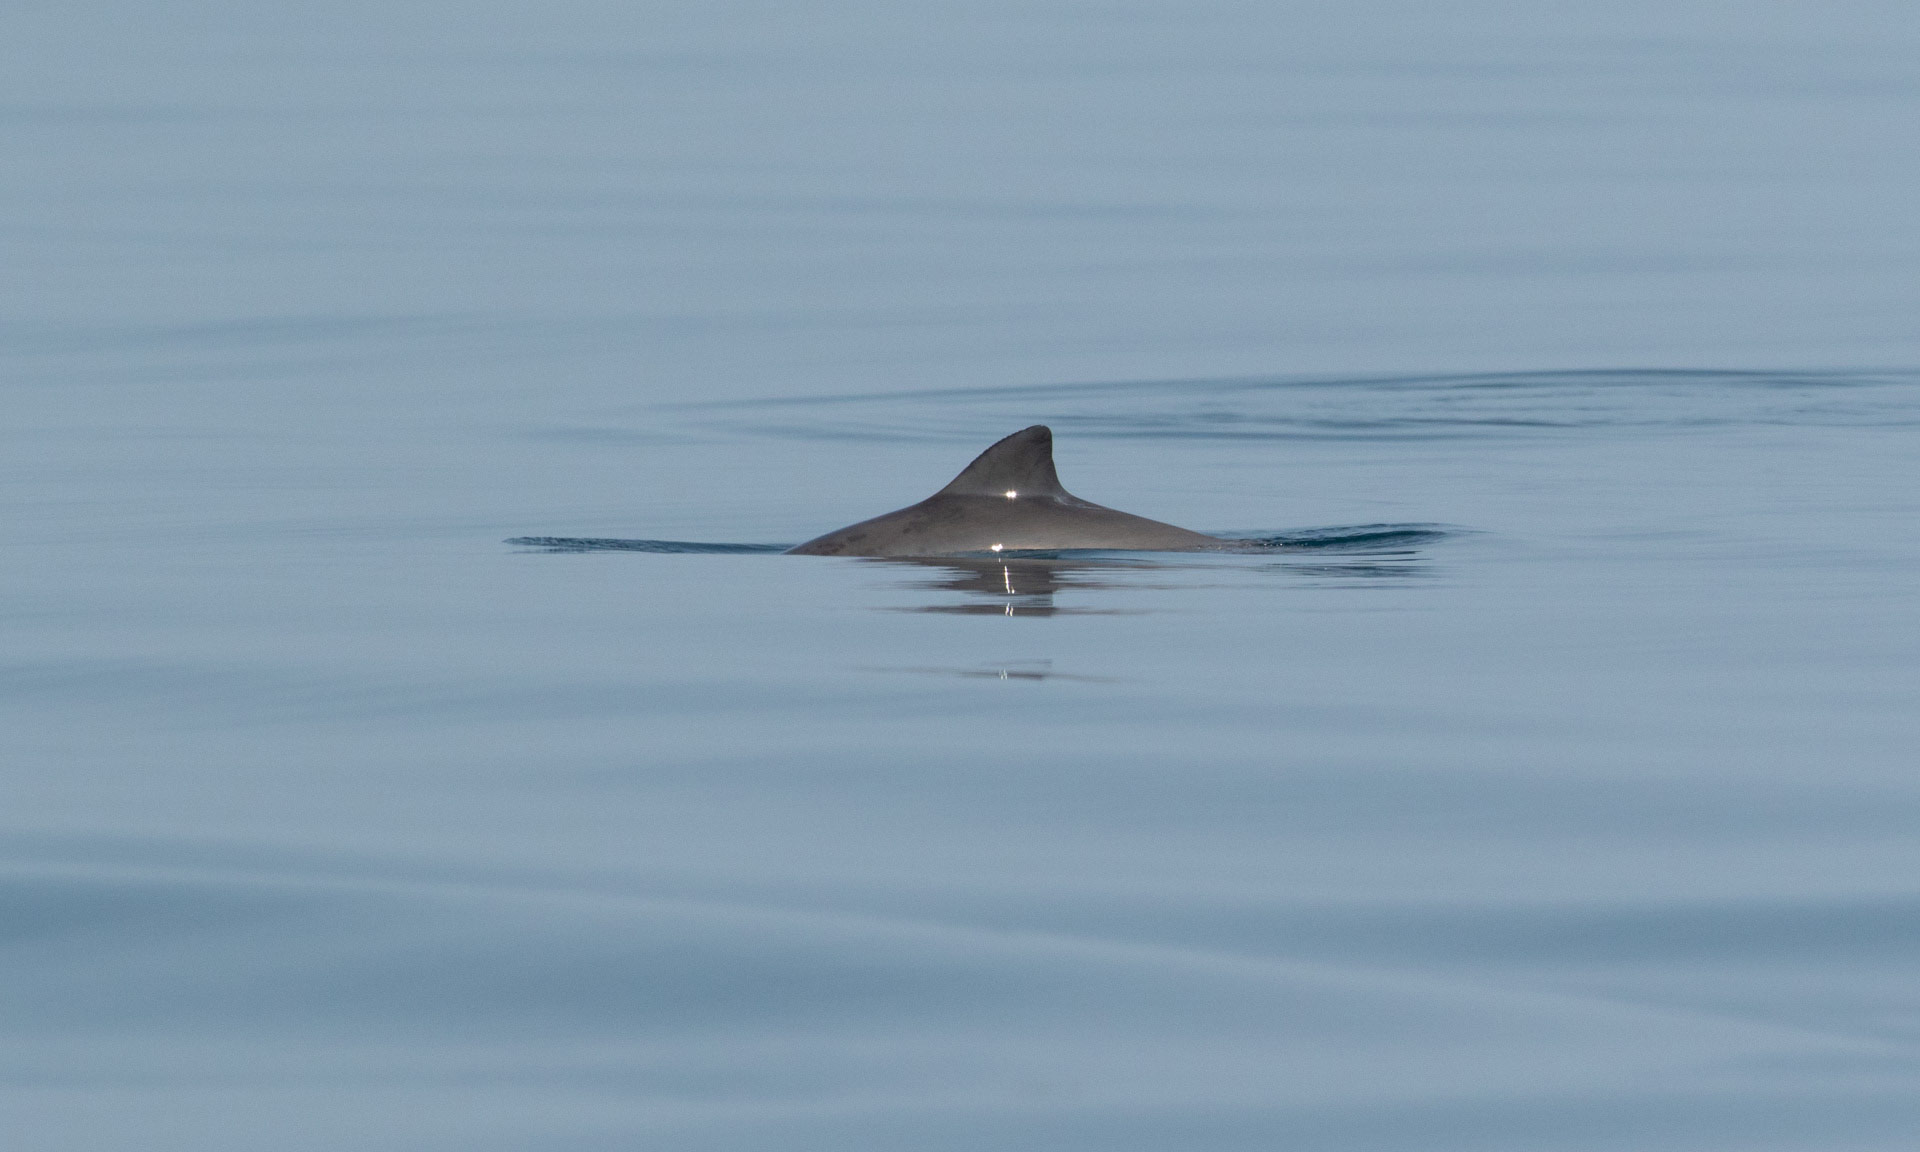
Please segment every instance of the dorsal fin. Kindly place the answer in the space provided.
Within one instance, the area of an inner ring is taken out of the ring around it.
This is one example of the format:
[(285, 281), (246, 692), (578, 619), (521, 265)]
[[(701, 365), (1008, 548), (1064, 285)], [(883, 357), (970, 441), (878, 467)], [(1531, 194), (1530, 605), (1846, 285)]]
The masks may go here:
[(1052, 432), (1046, 425), (1034, 425), (1006, 437), (986, 449), (938, 494), (951, 495), (1067, 495), (1058, 479), (1052, 457)]

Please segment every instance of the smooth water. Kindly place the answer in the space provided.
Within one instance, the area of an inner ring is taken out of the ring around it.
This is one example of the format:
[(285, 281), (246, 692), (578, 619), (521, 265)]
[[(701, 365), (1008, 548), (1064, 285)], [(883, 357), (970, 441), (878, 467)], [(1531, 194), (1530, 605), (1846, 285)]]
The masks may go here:
[[(0, 1144), (11, 1149), (1058, 1149), (1592, 1150), (1909, 1149), (1920, 1143), (1920, 833), (1920, 22), (1909, 4), (1115, 4), (366, 4), (15, 4), (0, 16), (0, 732)], [(1271, 546), (1245, 555), (1086, 554), (898, 563), (780, 556), (777, 548), (927, 496), (997, 436), (1049, 422), (1064, 483), (1090, 500)]]

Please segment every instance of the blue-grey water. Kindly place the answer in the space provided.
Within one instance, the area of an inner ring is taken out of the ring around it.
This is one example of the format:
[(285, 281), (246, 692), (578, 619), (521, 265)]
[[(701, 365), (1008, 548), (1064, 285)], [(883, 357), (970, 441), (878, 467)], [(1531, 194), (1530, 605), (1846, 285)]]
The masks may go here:
[[(1920, 10), (1908, 3), (1128, 3), (14, 2), (0, 17), (0, 1146), (16, 1150), (935, 1149), (1634, 1152), (1920, 1147)], [(1049, 422), (1065, 484), (1092, 501), (1273, 546), (1243, 555), (1068, 555), (914, 563), (779, 556), (770, 550), (926, 496), (994, 438)]]

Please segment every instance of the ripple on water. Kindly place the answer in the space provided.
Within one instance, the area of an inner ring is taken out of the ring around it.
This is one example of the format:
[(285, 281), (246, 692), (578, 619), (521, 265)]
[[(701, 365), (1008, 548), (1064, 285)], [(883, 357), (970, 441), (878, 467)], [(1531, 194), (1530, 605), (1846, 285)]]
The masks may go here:
[(1920, 421), (1920, 371), (1770, 371), (1621, 369), (1436, 375), (1244, 378), (1113, 382), (774, 398), (754, 401), (664, 406), (647, 410), (650, 425), (665, 412), (703, 428), (741, 435), (800, 440), (976, 439), (1039, 420), (1070, 435), (1103, 438), (1417, 441), (1553, 436), (1594, 429), (1674, 430), (1757, 425), (1909, 425)]

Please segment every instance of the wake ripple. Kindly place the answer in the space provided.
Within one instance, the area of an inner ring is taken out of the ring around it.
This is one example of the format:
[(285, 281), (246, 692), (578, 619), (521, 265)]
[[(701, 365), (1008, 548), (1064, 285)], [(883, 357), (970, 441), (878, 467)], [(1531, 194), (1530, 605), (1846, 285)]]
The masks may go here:
[(822, 441), (978, 440), (1041, 421), (1066, 437), (1107, 439), (1424, 441), (1559, 436), (1611, 429), (1674, 430), (1742, 426), (1909, 426), (1920, 422), (1920, 373), (1911, 369), (1807, 371), (1619, 369), (1428, 375), (1147, 380), (814, 396), (660, 406), (631, 435), (641, 435), (668, 412), (703, 429), (779, 439)]
[(531, 536), (511, 538), (504, 543), (532, 551), (547, 553), (628, 552), (663, 554), (775, 554), (784, 552), (792, 545), (774, 544), (675, 541), (665, 540)]
[[(1405, 553), (1464, 531), (1435, 524), (1369, 524), (1280, 531), (1220, 534), (1220, 552), (1253, 554), (1298, 551), (1376, 555)], [(528, 536), (511, 538), (504, 543), (530, 551), (554, 554), (598, 552), (628, 552), (658, 554), (782, 554), (792, 545), (755, 543), (706, 542), (615, 538)], [(1088, 550), (1050, 550), (1006, 554), (1002, 557), (1055, 557)], [(1154, 552), (1147, 555), (1170, 558), (1190, 554)], [(1114, 554), (1125, 550), (1091, 550), (1100, 554)]]
[(1317, 528), (1267, 534), (1253, 533), (1226, 538), (1241, 545), (1245, 551), (1306, 551), (1357, 554), (1380, 554), (1406, 552), (1450, 537), (1464, 534), (1466, 530), (1435, 524), (1374, 524)]

